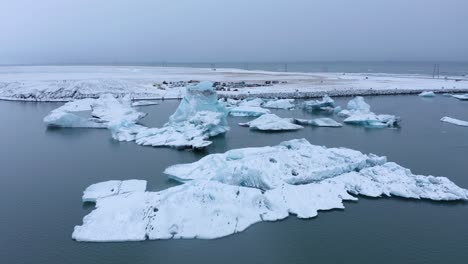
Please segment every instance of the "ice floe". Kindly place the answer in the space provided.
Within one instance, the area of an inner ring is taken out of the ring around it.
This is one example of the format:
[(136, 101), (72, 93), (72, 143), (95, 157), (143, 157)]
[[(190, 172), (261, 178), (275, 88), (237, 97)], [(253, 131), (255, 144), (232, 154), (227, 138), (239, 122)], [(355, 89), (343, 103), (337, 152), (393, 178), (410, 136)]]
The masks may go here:
[(239, 104), (239, 106), (252, 107), (259, 107), (264, 103), (263, 99), (259, 98), (255, 98), (251, 99), (246, 99), (242, 100)]
[(229, 114), (233, 116), (246, 117), (256, 117), (260, 116), (264, 114), (269, 114), (270, 110), (261, 107), (249, 106), (239, 106), (237, 107), (229, 108)]
[(462, 95), (453, 95), (451, 96), (460, 100), (468, 100), (468, 94), (464, 94)]
[(139, 106), (143, 106), (158, 105), (159, 103), (155, 101), (150, 101), (142, 100), (140, 101), (136, 101), (132, 103), (132, 106), (135, 107)]
[(442, 117), (440, 121), (449, 123), (457, 125), (462, 126), (468, 127), (468, 121), (465, 121), (449, 117)]
[(305, 101), (303, 104), (303, 109), (307, 110), (311, 110), (316, 111), (316, 110), (327, 111), (333, 111), (335, 107), (335, 104), (334, 100), (327, 95), (326, 95), (321, 99), (323, 100), (317, 100)]
[(126, 180), (122, 181), (116, 180), (112, 180), (93, 184), (85, 189), (82, 198), (83, 202), (96, 202), (96, 200), (106, 197), (127, 193), (134, 192), (144, 192), (146, 189), (146, 181), (142, 180)]
[(435, 93), (431, 91), (425, 91), (421, 92), (418, 96), (423, 97), (435, 97)]
[(276, 100), (272, 100), (265, 102), (262, 106), (266, 108), (279, 109), (291, 109), (295, 107), (294, 103), (294, 99), (280, 99)]
[(369, 128), (377, 128), (394, 127), (398, 125), (400, 118), (393, 115), (389, 115), (385, 114), (378, 115), (370, 111), (370, 105), (365, 102), (363, 97), (358, 96), (353, 99), (349, 101), (347, 105), (347, 109), (343, 110), (338, 113), (338, 116), (345, 117), (344, 122), (349, 124), (360, 125)]
[(310, 120), (304, 119), (294, 119), (294, 122), (301, 125), (307, 125), (323, 127), (342, 127), (342, 124), (330, 118), (317, 118), (315, 119)]
[(287, 141), (273, 147), (235, 149), (222, 154), (209, 155), (194, 163), (171, 166), (164, 172), (184, 184), (156, 192), (145, 192), (140, 188), (119, 195), (109, 191), (114, 185), (107, 183), (94, 185), (98, 191), (92, 196), (96, 201), (96, 209), (84, 217), (82, 225), (74, 227), (72, 238), (78, 241), (90, 241), (94, 242), (189, 238), (210, 239), (222, 237), (243, 231), (252, 224), (264, 221), (275, 221), (294, 215), (300, 218), (308, 218), (315, 217), (319, 210), (328, 210), (336, 208), (344, 208), (343, 200), (357, 200), (356, 195), (375, 197), (388, 196), (397, 196), (406, 198), (440, 200), (468, 200), (468, 190), (459, 187), (445, 177), (415, 175), (409, 170), (378, 156), (344, 148), (328, 148), (312, 145), (304, 139)]
[(249, 122), (243, 123), (238, 124), (242, 126), (247, 126), (252, 129), (263, 130), (273, 131), (292, 130), (297, 130), (303, 128), (302, 126), (293, 123), (293, 119), (289, 118), (281, 118), (274, 114), (265, 114)]

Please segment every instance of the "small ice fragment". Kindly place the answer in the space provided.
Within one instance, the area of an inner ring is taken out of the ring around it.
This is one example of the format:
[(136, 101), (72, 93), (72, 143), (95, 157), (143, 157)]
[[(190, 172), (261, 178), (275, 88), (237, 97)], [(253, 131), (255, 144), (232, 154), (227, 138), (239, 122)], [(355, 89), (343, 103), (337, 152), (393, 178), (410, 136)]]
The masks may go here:
[(418, 96), (423, 97), (434, 97), (435, 95), (435, 93), (431, 91), (425, 91), (421, 92)]
[(457, 125), (462, 126), (468, 127), (468, 121), (465, 121), (449, 117), (444, 117), (440, 119), (442, 120), (440, 121), (445, 122)]
[(250, 116), (251, 117), (256, 117), (260, 116), (264, 114), (268, 114), (271, 112), (267, 109), (259, 107), (245, 106), (237, 106), (239, 107), (230, 108), (229, 110), (229, 114), (233, 116), (246, 117)]
[(330, 118), (318, 118), (310, 120), (304, 119), (294, 119), (295, 123), (302, 125), (307, 125), (323, 127), (340, 127), (343, 125), (342, 124)]
[(453, 95), (451, 96), (460, 100), (468, 100), (468, 94), (464, 94), (462, 95)]
[(239, 125), (244, 126), (248, 126), (252, 129), (263, 130), (275, 131), (288, 130), (298, 130), (304, 127), (294, 124), (293, 125), (293, 120), (289, 118), (281, 118), (274, 114), (264, 114), (256, 119), (246, 123), (239, 123)]
[(333, 111), (333, 110), (335, 106), (334, 100), (327, 95), (326, 95), (321, 99), (323, 100), (315, 100), (307, 101), (303, 103), (303, 109), (308, 110), (312, 110)]
[(268, 101), (262, 105), (266, 108), (281, 109), (291, 109), (295, 107), (294, 103), (294, 99), (277, 99), (279, 100), (274, 100)]
[(141, 106), (158, 105), (159, 103), (155, 101), (150, 101), (143, 100), (139, 101), (136, 101), (132, 103), (133, 108), (134, 107), (139, 106)]

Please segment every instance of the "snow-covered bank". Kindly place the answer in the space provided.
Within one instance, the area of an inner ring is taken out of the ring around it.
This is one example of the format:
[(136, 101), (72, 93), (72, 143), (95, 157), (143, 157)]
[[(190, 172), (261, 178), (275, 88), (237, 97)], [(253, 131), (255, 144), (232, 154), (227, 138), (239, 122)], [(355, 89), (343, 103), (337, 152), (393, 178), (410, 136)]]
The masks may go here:
[(207, 80), (218, 83), (217, 87), (219, 96), (229, 98), (243, 98), (252, 97), (292, 99), (297, 98), (310, 98), (321, 97), (327, 94), (333, 96), (418, 94), (425, 90), (430, 90), (436, 93), (447, 93), (468, 92), (468, 78), (462, 77), (455, 79), (434, 79), (429, 76), (419, 75), (379, 74), (303, 73), (251, 71), (233, 69), (219, 69), (193, 68), (109, 66), (4, 66), (0, 68), (0, 99), (7, 100), (36, 101), (69, 101), (74, 99), (95, 98), (107, 93), (120, 97), (127, 95), (134, 99), (166, 99), (183, 98), (185, 91), (185, 87), (190, 83)]
[[(72, 238), (78, 241), (104, 242), (109, 241), (131, 241), (179, 238), (213, 239), (241, 232), (251, 225), (259, 222), (280, 220), (292, 215), (302, 218), (311, 218), (317, 216), (319, 210), (330, 210), (336, 208), (344, 208), (343, 200), (357, 200), (356, 194), (372, 197), (393, 196), (416, 199), (447, 200), (468, 200), (468, 190), (459, 187), (445, 177), (440, 177), (417, 175), (393, 162), (387, 162), (386, 158), (345, 148), (328, 148), (312, 145), (304, 139), (286, 141), (276, 146), (270, 147), (235, 149), (222, 154), (209, 155), (194, 163), (177, 165), (167, 168), (165, 173), (184, 184), (157, 192), (145, 192), (139, 187), (122, 194), (116, 194), (112, 191), (112, 182), (99, 183), (88, 188), (84, 195), (89, 194), (90, 188), (96, 192), (91, 198), (96, 198), (96, 209), (83, 218), (83, 224), (74, 228)], [(99, 198), (103, 193), (105, 197)]]

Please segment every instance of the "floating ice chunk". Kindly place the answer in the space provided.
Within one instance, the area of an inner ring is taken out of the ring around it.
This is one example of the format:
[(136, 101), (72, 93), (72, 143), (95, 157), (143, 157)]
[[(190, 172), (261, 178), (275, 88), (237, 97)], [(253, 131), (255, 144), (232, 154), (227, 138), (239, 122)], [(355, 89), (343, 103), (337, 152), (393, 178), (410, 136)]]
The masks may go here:
[(340, 127), (343, 125), (342, 124), (330, 118), (318, 118), (310, 120), (304, 119), (294, 119), (295, 123), (302, 125), (307, 125), (325, 127)]
[(239, 106), (252, 107), (259, 107), (264, 103), (263, 99), (259, 98), (255, 98), (253, 99), (246, 99), (239, 103)]
[(370, 110), (370, 105), (365, 102), (363, 97), (359, 96), (356, 97), (348, 102), (347, 107), (348, 110), (352, 111), (369, 112)]
[(435, 93), (431, 91), (425, 91), (421, 92), (418, 96), (423, 97), (435, 97)]
[(158, 105), (159, 103), (155, 101), (149, 101), (144, 100), (140, 101), (136, 101), (132, 103), (133, 108), (134, 107), (139, 106), (141, 106)]
[[(108, 191), (113, 185), (96, 189), (105, 191), (93, 195), (97, 208), (83, 218), (83, 225), (74, 227), (72, 238), (78, 241), (129, 241), (151, 239), (191, 238), (208, 239), (218, 238), (243, 231), (250, 225), (264, 221), (274, 221), (283, 219), (293, 214), (300, 218), (316, 217), (318, 211), (344, 207), (343, 200), (358, 200), (352, 195), (363, 195), (372, 197), (389, 196), (398, 196), (406, 198), (440, 200), (468, 200), (468, 190), (459, 187), (445, 177), (414, 175), (411, 171), (391, 162), (386, 162), (385, 158), (365, 154), (348, 149), (329, 149), (312, 145), (304, 140), (291, 140), (274, 147), (237, 149), (229, 151), (224, 154), (212, 154), (195, 163), (170, 167), (166, 170), (188, 179), (197, 178), (181, 185), (157, 192), (144, 192), (142, 188), (123, 194), (116, 194)], [(302, 177), (308, 173), (308, 180), (286, 182), (293, 177)], [(274, 184), (260, 188), (267, 176)]]
[(215, 154), (209, 155), (194, 163), (175, 165), (164, 170), (171, 178), (181, 181), (199, 179), (214, 180), (229, 184), (264, 189), (272, 189), (283, 183), (296, 184), (304, 184), (339, 175), (350, 171), (357, 170), (377, 164), (383, 164), (387, 158), (373, 155), (365, 155), (358, 151), (342, 148), (327, 148), (310, 144), (306, 139), (286, 141), (277, 146), (272, 147), (250, 148), (232, 150), (222, 154)]
[(132, 108), (131, 103), (131, 99), (127, 96), (120, 99), (116, 99), (113, 95), (109, 94), (103, 94), (91, 105), (92, 109), (92, 116), (93, 116), (107, 122), (124, 122), (135, 123), (142, 118), (147, 115)]
[(262, 105), (266, 108), (281, 109), (291, 109), (295, 107), (294, 103), (294, 99), (277, 99), (279, 100), (274, 100), (268, 101)]
[(453, 95), (451, 96), (460, 100), (468, 100), (468, 94), (464, 94), (462, 95)]
[(147, 184), (145, 180), (126, 180), (124, 181), (113, 180), (109, 181), (93, 184), (85, 189), (82, 198), (83, 202), (96, 202), (96, 200), (102, 198), (116, 195), (121, 194), (133, 192), (144, 192), (146, 189), (146, 184)]
[(440, 119), (442, 120), (440, 121), (445, 122), (461, 126), (465, 126), (468, 127), (468, 122), (466, 121), (461, 120), (449, 117), (444, 117)]
[(346, 118), (344, 121), (345, 123), (363, 126), (369, 128), (377, 128), (394, 127), (398, 125), (400, 118), (392, 115), (378, 115), (370, 111), (370, 106), (365, 102), (363, 97), (358, 96), (348, 102), (347, 109), (341, 111), (336, 115)]
[(260, 116), (264, 114), (268, 114), (271, 112), (267, 109), (259, 107), (245, 106), (237, 106), (239, 107), (230, 108), (229, 110), (229, 114), (233, 116), (245, 117), (248, 116), (252, 117), (256, 117)]
[(327, 95), (326, 95), (321, 99), (323, 100), (315, 100), (307, 101), (303, 103), (303, 108), (306, 110), (314, 110), (333, 111), (333, 110), (335, 106), (334, 100)]
[(247, 126), (252, 129), (263, 130), (277, 131), (284, 130), (298, 130), (304, 127), (294, 124), (292, 118), (281, 118), (274, 114), (264, 114), (256, 119), (249, 122), (243, 123), (238, 123), (242, 126)]

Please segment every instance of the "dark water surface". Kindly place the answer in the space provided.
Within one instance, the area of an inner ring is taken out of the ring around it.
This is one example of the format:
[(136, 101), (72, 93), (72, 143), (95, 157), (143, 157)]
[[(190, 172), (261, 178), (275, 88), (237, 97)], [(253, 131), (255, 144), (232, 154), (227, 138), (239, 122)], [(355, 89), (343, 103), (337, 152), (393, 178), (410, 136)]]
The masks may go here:
[[(79, 243), (71, 240), (72, 230), (93, 207), (81, 204), (82, 191), (90, 184), (107, 180), (144, 179), (148, 181), (148, 190), (161, 190), (177, 184), (161, 173), (169, 165), (196, 161), (205, 155), (242, 147), (275, 145), (282, 141), (297, 138), (305, 138), (314, 144), (336, 147), (341, 146), (383, 155), (418, 174), (446, 176), (461, 187), (468, 188), (468, 128), (443, 123), (438, 120), (445, 115), (468, 121), (468, 103), (441, 96), (428, 100), (415, 96), (383, 96), (379, 97), (365, 97), (374, 112), (400, 115), (403, 120), (401, 129), (370, 130), (346, 125), (342, 128), (317, 128), (307, 127), (297, 132), (275, 133), (254, 132), (236, 124), (249, 119), (229, 117), (231, 132), (213, 139), (214, 143), (203, 152), (181, 151), (165, 148), (142, 147), (132, 143), (115, 142), (111, 138), (109, 131), (96, 129), (47, 129), (41, 119), (61, 103), (28, 103), (0, 101), (0, 251), (0, 263), (133, 263), (399, 263), (468, 263), (468, 202), (436, 202), (390, 198), (372, 199), (361, 197), (358, 202), (345, 202), (346, 209), (320, 213), (317, 218), (302, 221), (292, 216), (282, 221), (255, 224), (242, 233), (215, 240), (171, 240), (117, 243)], [(140, 108), (151, 114), (142, 121), (147, 125), (161, 126), (178, 105), (178, 101), (167, 101), (159, 105)], [(293, 111), (279, 110), (274, 112), (281, 116), (313, 118), (312, 114), (299, 110)], [(344, 107), (349, 98), (339, 98), (337, 102)]]

